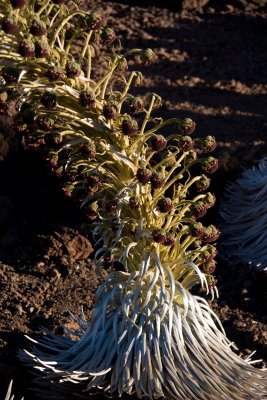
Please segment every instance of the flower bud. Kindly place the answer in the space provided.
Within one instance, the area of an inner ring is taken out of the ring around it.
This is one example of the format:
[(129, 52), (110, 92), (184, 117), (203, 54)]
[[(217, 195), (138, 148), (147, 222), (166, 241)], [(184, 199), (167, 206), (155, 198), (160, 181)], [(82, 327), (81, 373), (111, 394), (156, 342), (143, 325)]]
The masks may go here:
[(43, 38), (36, 40), (35, 45), (35, 57), (38, 58), (48, 58), (50, 54), (50, 46), (49, 46), (46, 38), (44, 36)]
[(217, 145), (216, 141), (214, 136), (208, 136), (204, 138), (198, 140), (198, 143), (199, 147), (202, 152), (206, 153), (214, 151)]
[(116, 214), (118, 208), (117, 206), (117, 202), (113, 201), (110, 201), (106, 203), (105, 206), (106, 211), (111, 214)]
[(80, 104), (84, 107), (91, 108), (95, 108), (96, 104), (96, 97), (94, 93), (92, 91), (88, 90), (83, 90), (85, 91), (80, 92), (79, 96)]
[(16, 133), (20, 135), (27, 135), (29, 133), (29, 129), (27, 124), (20, 118), (18, 119), (16, 119), (14, 124), (13, 127)]
[(134, 119), (127, 115), (123, 119), (121, 127), (123, 134), (132, 137), (134, 137), (138, 132), (139, 127), (138, 126), (138, 122)]
[(44, 107), (48, 108), (49, 109), (53, 109), (55, 108), (57, 104), (56, 99), (56, 95), (50, 91), (46, 91), (48, 92), (43, 93), (40, 100)]
[(197, 181), (196, 182), (196, 188), (197, 192), (202, 192), (208, 189), (211, 179), (206, 176), (202, 174), (200, 177), (201, 178)]
[(216, 199), (215, 195), (209, 192), (207, 194), (206, 192), (205, 199), (204, 197), (203, 201), (205, 204), (208, 210), (210, 208), (215, 204), (216, 200)]
[(60, 134), (56, 133), (47, 133), (44, 137), (45, 144), (49, 147), (51, 147), (58, 144), (62, 142), (62, 138)]
[(140, 207), (140, 203), (137, 198), (133, 197), (132, 196), (129, 200), (129, 205), (132, 209), (136, 209)]
[[(92, 31), (90, 41), (91, 44), (99, 45), (101, 40), (101, 38), (100, 31)], [(91, 48), (92, 49), (93, 49), (92, 45)]]
[(30, 28), (30, 32), (33, 36), (40, 37), (46, 34), (46, 24), (38, 18), (35, 18), (32, 23)]
[(189, 151), (185, 156), (184, 160), (185, 164), (189, 163), (188, 164), (196, 160), (197, 158), (197, 153), (195, 151), (191, 150), (189, 150)]
[(66, 67), (66, 74), (68, 78), (75, 78), (81, 75), (81, 69), (80, 65), (73, 60), (70, 61), (68, 61)]
[(157, 203), (157, 208), (160, 212), (165, 213), (166, 213), (170, 212), (173, 208), (173, 203), (171, 199), (163, 197), (159, 199)]
[(94, 159), (96, 155), (96, 149), (94, 144), (91, 140), (91, 142), (87, 142), (79, 145), (77, 151), (78, 154), (86, 158), (90, 159)]
[(103, 113), (104, 117), (108, 120), (116, 120), (117, 116), (117, 107), (115, 103), (111, 102), (110, 102), (103, 106)]
[(100, 39), (101, 44), (104, 45), (108, 45), (114, 42), (116, 35), (115, 37), (115, 33), (112, 29), (108, 28), (103, 28), (105, 29), (101, 30)]
[(52, 82), (63, 79), (65, 75), (65, 72), (63, 68), (59, 66), (51, 66), (47, 68), (46, 74), (47, 78)]
[(150, 179), (150, 182), (153, 189), (158, 189), (162, 188), (165, 184), (165, 180), (162, 174), (159, 174), (155, 172), (153, 172)]
[(31, 39), (28, 38), (21, 41), (18, 47), (18, 53), (22, 56), (27, 58), (31, 58), (34, 57), (35, 53), (35, 46)]
[(26, 4), (27, 0), (10, 0), (10, 2), (13, 8), (15, 9), (19, 9), (21, 8)]
[(117, 70), (125, 72), (123, 71), (126, 71), (128, 69), (128, 65), (127, 61), (125, 57), (122, 57), (118, 60), (117, 65)]
[(65, 195), (66, 196), (70, 198), (72, 197), (72, 192), (74, 188), (68, 185), (65, 186), (67, 187), (63, 187), (62, 190)]
[(209, 157), (203, 161), (202, 164), (202, 169), (205, 173), (210, 174), (214, 173), (218, 168), (218, 159), (217, 159), (213, 157)]
[(140, 183), (145, 184), (147, 184), (150, 180), (152, 174), (150, 170), (145, 168), (139, 168), (137, 171), (137, 179)]
[(166, 246), (173, 246), (175, 243), (175, 238), (173, 236), (169, 235), (167, 235), (165, 239), (163, 244)]
[(2, 30), (7, 34), (13, 34), (17, 32), (19, 28), (19, 26), (16, 21), (13, 17), (8, 16), (4, 18), (3, 18), (1, 22), (2, 26)]
[(155, 54), (152, 49), (148, 48), (148, 49), (141, 51), (140, 55), (139, 56), (140, 63), (145, 66), (148, 66), (155, 61), (156, 57)]
[(207, 283), (209, 288), (213, 288), (216, 287), (217, 282), (218, 280), (211, 275), (207, 275), (206, 277)]
[(208, 263), (204, 263), (202, 266), (202, 270), (203, 268), (204, 273), (208, 274), (212, 274), (215, 270), (216, 268), (216, 264), (217, 264), (215, 260), (214, 259), (210, 260)]
[(32, 124), (34, 121), (35, 115), (36, 117), (36, 112), (28, 103), (24, 103), (21, 108), (21, 113), (22, 119), (25, 123), (30, 124)]
[(85, 188), (91, 192), (94, 190), (96, 190), (100, 187), (102, 182), (101, 181), (97, 176), (89, 175), (91, 176), (86, 176), (84, 180), (84, 184), (83, 184)]
[(103, 26), (104, 22), (104, 21), (101, 16), (96, 13), (91, 13), (93, 14), (88, 14), (85, 19), (86, 28), (87, 28), (90, 30), (98, 30)]
[(217, 251), (215, 247), (211, 245), (207, 245), (205, 249), (200, 253), (199, 258), (201, 262), (201, 264), (208, 263), (212, 260), (217, 256)]
[(179, 147), (185, 152), (190, 151), (194, 146), (194, 142), (192, 138), (190, 136), (186, 135), (179, 138)]
[(211, 225), (207, 227), (206, 226), (205, 231), (203, 237), (203, 241), (206, 243), (208, 243), (216, 241), (219, 237), (221, 232), (220, 231), (220, 230), (213, 225)]
[(139, 97), (133, 97), (135, 98), (131, 99), (130, 106), (131, 111), (136, 114), (144, 110), (144, 105), (143, 100)]
[(152, 150), (157, 152), (162, 150), (166, 147), (167, 143), (167, 141), (163, 135), (158, 135), (154, 134), (150, 139), (150, 145), (152, 149)]
[(154, 98), (154, 102), (153, 109), (157, 109), (161, 107), (162, 105), (162, 98), (158, 95), (154, 93), (153, 94)]
[(143, 80), (143, 78), (144, 78), (142, 73), (138, 71), (136, 71), (134, 76), (132, 80), (132, 85), (137, 87), (141, 85)]
[(163, 152), (161, 161), (162, 160), (164, 159), (164, 165), (167, 167), (172, 167), (176, 161), (176, 156), (172, 153), (174, 152), (178, 149), (176, 147), (175, 150), (172, 146), (168, 146), (168, 147), (164, 153)]
[(198, 201), (192, 205), (192, 212), (195, 218), (197, 219), (202, 217), (206, 214), (207, 210), (208, 207), (201, 201)]
[(152, 237), (155, 242), (158, 243), (164, 244), (164, 243), (166, 240), (166, 235), (164, 231), (160, 229), (157, 229), (152, 232)]
[(36, 117), (35, 122), (38, 128), (44, 131), (46, 131), (48, 132), (52, 130), (54, 126), (54, 120), (46, 116), (37, 116), (37, 119)]
[(194, 224), (190, 226), (190, 232), (192, 236), (198, 238), (202, 238), (205, 231), (205, 227), (199, 222), (198, 223), (194, 223)]
[(193, 133), (194, 132), (196, 127), (196, 123), (191, 119), (189, 118), (185, 118), (187, 119), (184, 119), (179, 128), (180, 128), (180, 130), (181, 134), (185, 135), (189, 135)]

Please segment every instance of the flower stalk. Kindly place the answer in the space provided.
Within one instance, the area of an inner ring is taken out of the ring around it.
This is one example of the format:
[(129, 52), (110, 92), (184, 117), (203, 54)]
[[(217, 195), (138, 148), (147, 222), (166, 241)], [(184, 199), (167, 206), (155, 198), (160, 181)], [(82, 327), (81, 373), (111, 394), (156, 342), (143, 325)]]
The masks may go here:
[[(95, 212), (96, 219), (89, 221), (95, 241), (95, 263), (98, 269), (103, 268), (108, 258), (110, 265), (110, 271), (105, 282), (98, 289), (90, 323), (79, 319), (80, 331), (74, 333), (80, 338), (75, 342), (66, 328), (65, 337), (49, 334), (38, 341), (30, 352), (26, 351), (21, 357), (43, 371), (49, 385), (56, 382), (86, 383), (87, 389), (100, 388), (111, 394), (137, 393), (137, 397), (187, 399), (262, 399), (266, 375), (235, 355), (219, 321), (205, 300), (190, 293), (192, 287), (199, 284), (214, 297), (217, 293), (214, 276), (216, 250), (210, 243), (216, 241), (220, 232), (212, 225), (206, 227), (195, 220), (200, 200), (208, 209), (215, 200), (210, 193), (193, 196), (193, 188), (198, 191), (208, 189), (209, 179), (206, 175), (192, 176), (192, 166), (199, 165), (207, 175), (216, 171), (217, 161), (213, 157), (199, 158), (189, 135), (195, 130), (195, 123), (190, 119), (180, 120), (175, 118), (165, 121), (151, 116), (161, 102), (159, 96), (152, 93), (147, 110), (138, 100), (139, 121), (124, 111), (126, 100), (132, 98), (130, 91), (139, 74), (126, 72), (127, 58), (136, 54), (142, 64), (149, 65), (154, 59), (153, 51), (136, 49), (118, 54), (113, 50), (112, 57), (108, 59), (107, 71), (97, 82), (92, 79), (94, 68), (92, 58), (97, 36), (104, 47), (116, 38), (111, 28), (103, 27), (99, 17), (80, 10), (77, 4), (75, 11), (69, 12), (66, 6), (50, 7), (41, 42), (35, 42), (35, 55), (30, 60), (17, 52), (18, 33), (1, 33), (0, 56), (2, 61), (3, 91), (18, 90), (19, 112), (13, 124), (19, 127), (23, 121), (22, 141), (51, 161), (51, 167), (61, 180), (63, 190), (80, 204), (85, 213)], [(35, 13), (44, 9), (44, 2), (38, 0), (34, 3), (28, 2), (19, 11), (21, 26), (19, 37), (26, 40)], [(195, 140), (203, 153), (215, 147), (215, 141), (212, 136), (205, 141)], [(125, 83), (122, 90), (114, 90), (116, 74), (121, 74), (121, 81)], [(78, 58), (72, 54), (73, 45), (78, 44), (81, 38), (83, 43)], [(167, 124), (176, 124), (174, 135), (167, 136), (164, 129)], [(11, 7), (5, 3), (0, 5), (0, 13), (5, 19)]]

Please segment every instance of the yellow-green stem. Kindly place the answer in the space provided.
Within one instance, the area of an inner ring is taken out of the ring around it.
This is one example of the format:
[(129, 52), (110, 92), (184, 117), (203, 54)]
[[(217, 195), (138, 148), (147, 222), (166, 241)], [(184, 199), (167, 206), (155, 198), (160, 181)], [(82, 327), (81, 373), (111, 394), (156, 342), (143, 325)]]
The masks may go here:
[[(48, 1), (44, 3), (44, 4), (39, 10), (36, 14), (39, 16), (41, 15), (43, 11), (47, 9), (48, 5), (49, 2), (50, 4), (50, 0), (48, 0)], [(52, 4), (53, 6), (55, 5), (53, 4)]]
[(88, 35), (87, 34), (86, 39), (82, 50), (79, 58), (79, 63), (81, 64), (82, 61), (84, 57), (89, 43), (92, 33), (92, 31), (90, 31)]
[[(50, 47), (53, 47), (57, 37), (59, 33), (67, 23), (70, 20), (75, 16), (78, 15), (86, 15), (86, 13), (81, 11), (74, 11), (74, 12), (70, 14), (66, 17), (63, 17), (59, 22), (58, 20), (59, 25), (55, 31), (50, 43)], [(51, 26), (49, 30), (51, 29), (55, 29), (55, 26)]]
[(122, 111), (121, 110), (122, 104), (126, 95), (127, 94), (130, 87), (133, 79), (136, 75), (136, 72), (134, 71), (132, 72), (131, 72), (130, 76), (126, 84), (123, 92), (120, 97), (120, 99), (118, 103), (118, 112)]

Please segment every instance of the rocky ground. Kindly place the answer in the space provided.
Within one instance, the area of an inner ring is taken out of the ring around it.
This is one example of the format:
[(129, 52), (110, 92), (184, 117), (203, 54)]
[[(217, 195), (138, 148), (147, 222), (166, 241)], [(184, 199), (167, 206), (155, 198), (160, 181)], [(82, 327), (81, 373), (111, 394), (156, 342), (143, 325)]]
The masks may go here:
[[(197, 124), (197, 136), (210, 134), (215, 135), (219, 143), (217, 151), (221, 167), (214, 179), (213, 189), (220, 198), (226, 181), (238, 174), (240, 167), (266, 155), (267, 116), (267, 77), (266, 68), (267, 54), (265, 1), (170, 1), (103, 1), (85, 1), (87, 8), (100, 11), (115, 30), (124, 48), (149, 47), (157, 53), (157, 62), (142, 72), (147, 76), (138, 93), (155, 92), (162, 96), (164, 103), (158, 114), (166, 118), (174, 115), (193, 118)], [(80, 228), (83, 217), (77, 206), (62, 195), (56, 178), (50, 174), (44, 162), (35, 154), (25, 150), (1, 129), (0, 135), (0, 147), (3, 154), (10, 147), (9, 153), (0, 164), (0, 360), (1, 392), (7, 385), (12, 376), (15, 381), (15, 390), (18, 395), (25, 394), (27, 399), (39, 398), (26, 390), (31, 378), (16, 356), (18, 349), (30, 347), (24, 334), (36, 337), (42, 326), (59, 333), (63, 332), (60, 324), (72, 324), (68, 311), (80, 315), (82, 308), (88, 319), (93, 305), (95, 291), (105, 274), (97, 276), (90, 258), (93, 250), (89, 237)], [(256, 366), (265, 366), (267, 361), (267, 319), (265, 307), (267, 296), (267, 272), (254, 272), (240, 264), (231, 267), (221, 259), (217, 273), (220, 298), (212, 306), (222, 320), (228, 336), (239, 347), (239, 354), (247, 356), (256, 349), (256, 357), (264, 360)], [(215, 222), (217, 215), (216, 207), (209, 217)]]

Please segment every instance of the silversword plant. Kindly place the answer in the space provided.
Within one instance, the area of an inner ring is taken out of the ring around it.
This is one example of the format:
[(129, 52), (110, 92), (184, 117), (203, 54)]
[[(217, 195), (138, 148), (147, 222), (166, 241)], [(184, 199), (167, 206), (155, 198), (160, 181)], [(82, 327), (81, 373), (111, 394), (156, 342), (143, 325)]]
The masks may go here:
[[(13, 394), (12, 393), (12, 389), (13, 381), (11, 381), (8, 387), (8, 389), (4, 400), (15, 400), (15, 398)], [(24, 398), (20, 399), (23, 400), (23, 399)]]
[[(113, 30), (105, 26), (99, 14), (83, 12), (74, 2), (69, 9), (63, 1), (41, 1), (13, 0), (1, 4), (2, 25), (1, 44), (3, 109), (8, 106), (10, 97), (16, 99), (18, 111), (14, 128), (27, 146), (38, 150), (61, 180), (65, 193), (78, 201), (91, 224), (96, 247), (95, 262), (98, 269), (108, 265), (111, 271), (96, 293), (96, 301), (90, 322), (77, 318), (81, 330), (73, 332), (67, 329), (63, 337), (48, 333), (34, 344), (31, 351), (26, 351), (22, 358), (43, 372), (49, 382), (86, 383), (88, 391), (99, 387), (110, 395), (135, 394), (139, 397), (185, 399), (264, 399), (267, 374), (252, 367), (250, 360), (243, 360), (234, 353), (220, 322), (204, 298), (190, 294), (191, 287), (199, 284), (214, 296), (217, 292), (214, 275), (216, 250), (214, 244), (221, 233), (214, 225), (204, 226), (199, 220), (215, 202), (215, 196), (207, 191), (210, 181), (209, 175), (216, 171), (218, 163), (215, 158), (206, 154), (214, 149), (216, 144), (214, 136), (193, 140), (190, 136), (195, 129), (195, 123), (189, 118), (183, 120), (176, 118), (165, 121), (153, 115), (161, 103), (160, 97), (153, 93), (144, 99), (132, 95), (130, 89), (142, 82), (142, 73), (128, 69), (128, 60), (133, 57), (141, 64), (148, 66), (155, 58), (153, 51), (135, 49), (127, 51), (114, 47), (107, 59), (107, 71), (98, 79), (94, 79), (94, 59), (96, 48), (110, 45), (116, 39)], [(167, 136), (164, 129), (170, 124), (174, 132)], [(197, 165), (201, 170), (199, 174), (192, 173)], [(80, 340), (72, 339), (74, 333)]]
[(237, 180), (227, 185), (225, 192), (225, 198), (220, 207), (220, 212), (224, 234), (224, 243), (225, 254), (229, 262), (238, 260), (251, 265), (254, 269), (267, 270), (267, 245), (266, 241), (267, 219), (266, 207), (267, 191), (267, 160), (263, 159), (250, 168), (246, 168)]

